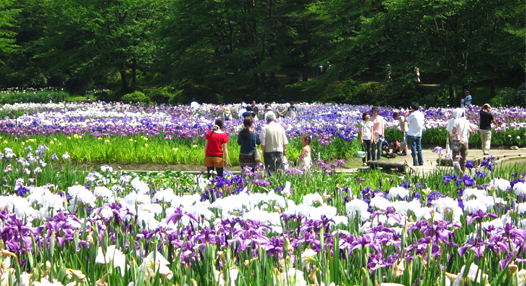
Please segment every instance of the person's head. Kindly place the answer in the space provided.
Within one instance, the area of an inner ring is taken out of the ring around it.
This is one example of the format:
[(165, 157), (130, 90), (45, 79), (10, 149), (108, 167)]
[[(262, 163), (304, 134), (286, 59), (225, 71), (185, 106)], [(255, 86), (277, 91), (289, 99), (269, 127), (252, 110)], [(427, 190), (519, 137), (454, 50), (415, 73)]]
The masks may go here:
[(398, 141), (399, 140), (395, 137), (396, 138), (393, 138), (391, 142), (393, 143), (397, 143)]
[(249, 118), (245, 118), (243, 121), (243, 124), (245, 128), (250, 128), (253, 124), (253, 119), (252, 119), (248, 117)]
[(366, 112), (362, 114), (362, 120), (366, 121), (370, 119), (370, 114), (367, 112)]
[(464, 89), (464, 95), (467, 95), (465, 96), (469, 95), (469, 91), (466, 89)]
[(226, 108), (225, 111), (225, 113), (230, 114), (231, 112), (230, 108)]
[(393, 114), (393, 118), (396, 119), (400, 119), (401, 116), (399, 112), (394, 112)]
[(302, 145), (305, 146), (310, 145), (310, 143), (312, 140), (312, 135), (308, 134), (304, 134), (302, 137)]
[(196, 99), (194, 98), (192, 98), (191, 101), (196, 101)]
[(290, 101), (289, 105), (290, 103), (290, 106), (294, 106), (295, 102), (294, 104), (294, 101)]
[(251, 106), (247, 106), (246, 109), (247, 113), (249, 111), (252, 111), (252, 107)]
[(372, 112), (374, 116), (377, 116), (379, 113), (379, 108), (375, 106), (375, 107), (372, 108)]
[(412, 111), (416, 111), (419, 110), (419, 104), (416, 102), (412, 102), (410, 108), (411, 106)]
[(266, 121), (269, 123), (276, 120), (276, 116), (275, 116), (274, 112), (270, 112), (266, 113)]
[(482, 108), (484, 111), (489, 112), (491, 109), (491, 107), (489, 103), (485, 103)]
[(222, 119), (216, 119), (216, 120), (213, 127), (213, 131), (215, 131), (223, 129), (224, 125), (224, 123)]

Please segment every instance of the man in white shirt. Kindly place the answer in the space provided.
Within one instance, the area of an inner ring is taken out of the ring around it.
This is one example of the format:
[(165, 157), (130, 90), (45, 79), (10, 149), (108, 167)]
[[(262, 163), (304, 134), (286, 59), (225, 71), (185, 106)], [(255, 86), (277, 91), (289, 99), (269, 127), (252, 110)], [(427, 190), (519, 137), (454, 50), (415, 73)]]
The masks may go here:
[(288, 142), (284, 128), (280, 124), (276, 123), (276, 115), (272, 112), (266, 113), (266, 120), (268, 124), (262, 131), (260, 136), (263, 155), (266, 168), (269, 175), (273, 175), (276, 169), (283, 169), (283, 164), (282, 157), (286, 155), (286, 146)]
[(411, 105), (411, 111), (407, 111), (405, 114), (406, 116), (405, 120), (408, 124), (407, 136), (409, 140), (411, 147), (413, 162), (413, 166), (423, 166), (423, 161), (421, 140), (425, 117), (423, 113), (419, 111), (419, 104), (414, 101)]

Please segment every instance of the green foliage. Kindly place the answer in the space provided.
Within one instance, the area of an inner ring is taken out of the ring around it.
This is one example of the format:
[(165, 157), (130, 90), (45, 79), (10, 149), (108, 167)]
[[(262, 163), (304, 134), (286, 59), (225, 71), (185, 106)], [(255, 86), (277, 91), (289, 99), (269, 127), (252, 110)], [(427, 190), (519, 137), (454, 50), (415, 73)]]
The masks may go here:
[(12, 29), (15, 24), (15, 17), (20, 11), (16, 9), (12, 9), (8, 8), (12, 5), (12, 0), (0, 0), (0, 52), (4, 53), (8, 53), (12, 52), (15, 47), (14, 42), (16, 41), (12, 38), (17, 34)]
[(135, 91), (135, 92), (124, 95), (121, 99), (123, 102), (128, 103), (139, 103), (141, 102), (146, 103), (150, 101), (150, 98), (140, 91)]
[(496, 97), (491, 99), (491, 105), (498, 107), (499, 106), (504, 106), (513, 107), (515, 106), (526, 107), (526, 83), (523, 83), (518, 90), (508, 87), (498, 93)]
[(385, 96), (387, 85), (388, 84), (372, 82), (364, 83), (358, 83), (350, 80), (348, 81), (334, 83), (327, 87), (322, 94), (322, 101), (353, 104), (367, 104), (371, 103), (380, 104), (386, 102)]
[(184, 102), (186, 100), (182, 96), (183, 91), (181, 90), (175, 90), (174, 88), (168, 87), (159, 87), (161, 88), (157, 88), (150, 90), (147, 94), (148, 96), (153, 102), (160, 103), (179, 104)]

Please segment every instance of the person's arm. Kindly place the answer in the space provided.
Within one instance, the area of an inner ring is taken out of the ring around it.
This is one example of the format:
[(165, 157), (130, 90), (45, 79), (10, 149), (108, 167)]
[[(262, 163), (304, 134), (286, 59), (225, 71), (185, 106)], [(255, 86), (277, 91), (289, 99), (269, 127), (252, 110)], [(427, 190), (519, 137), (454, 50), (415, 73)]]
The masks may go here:
[(224, 167), (226, 168), (228, 165), (228, 156), (227, 143), (223, 143), (222, 145), (223, 149), (224, 159)]
[(364, 127), (362, 124), (360, 129), (361, 135), (361, 143), (363, 146), (364, 142), (363, 139)]
[(260, 140), (261, 140), (262, 153), (265, 153), (265, 144), (266, 136), (265, 138), (266, 131), (264, 127), (261, 132)]
[(238, 135), (237, 141), (238, 145), (241, 145), (242, 143), (241, 139), (242, 135), (241, 137), (241, 132), (239, 132)]
[(286, 134), (284, 128), (282, 128), (283, 140), (284, 144), (283, 142), (283, 155), (286, 155), (286, 145), (288, 144), (288, 140), (286, 136)]
[(306, 147), (302, 148), (302, 153), (301, 151), (300, 158), (303, 163), (304, 161), (304, 155), (306, 151)]
[(261, 145), (261, 141), (259, 136), (257, 132), (253, 132), (255, 133), (256, 141), (256, 145)]
[(204, 146), (205, 154), (205, 158), (206, 156), (206, 152), (208, 145), (208, 139), (206, 139), (205, 142), (205, 148)]

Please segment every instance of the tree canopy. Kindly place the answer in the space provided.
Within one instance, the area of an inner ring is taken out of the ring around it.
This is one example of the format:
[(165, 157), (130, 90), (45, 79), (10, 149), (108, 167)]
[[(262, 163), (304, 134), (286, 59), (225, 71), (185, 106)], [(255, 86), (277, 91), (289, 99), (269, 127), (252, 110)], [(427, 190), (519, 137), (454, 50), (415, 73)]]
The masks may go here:
[[(499, 83), (524, 80), (524, 45), (526, 37), (524, 21), (524, 0), (212, 0), (20, 0), (13, 3), (8, 0), (0, 0), (0, 59), (4, 64), (0, 66), (0, 80), (4, 88), (14, 86), (62, 86), (79, 93), (89, 89), (111, 88), (115, 94), (121, 95), (143, 88), (167, 88), (180, 91), (181, 101), (194, 97), (207, 101), (226, 101), (256, 98), (263, 100), (290, 98), (308, 100), (329, 100), (365, 103), (375, 101), (395, 102), (420, 97), (421, 84), (440, 85), (450, 99), (455, 98), (457, 89), (476, 84), (488, 84), (493, 96)], [(361, 96), (376, 93), (365, 89), (375, 89), (380, 96)]]

